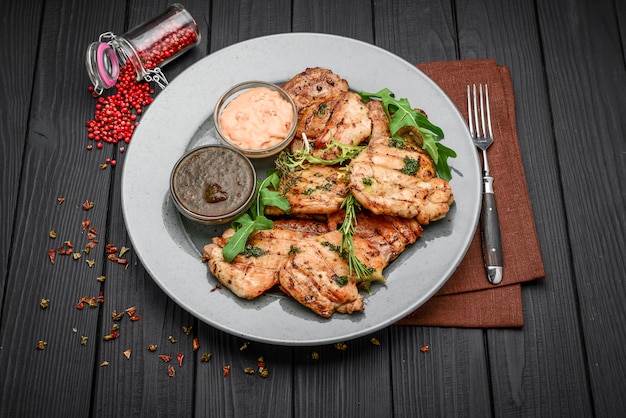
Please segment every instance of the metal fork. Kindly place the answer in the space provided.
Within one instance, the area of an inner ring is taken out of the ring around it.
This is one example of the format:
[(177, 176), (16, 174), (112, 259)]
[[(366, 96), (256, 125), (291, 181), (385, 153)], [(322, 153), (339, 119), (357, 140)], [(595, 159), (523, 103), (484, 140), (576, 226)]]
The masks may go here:
[(468, 114), (469, 130), (473, 141), (477, 148), (482, 151), (483, 169), (483, 198), (481, 214), (481, 226), (482, 246), (485, 265), (489, 282), (493, 284), (499, 284), (503, 276), (503, 266), (502, 247), (499, 220), (493, 188), (493, 177), (491, 176), (487, 157), (487, 150), (494, 140), (492, 130), (488, 90), (489, 86), (485, 85), (483, 95), (483, 85), (479, 83), (478, 94), (476, 83), (472, 86), (467, 85)]

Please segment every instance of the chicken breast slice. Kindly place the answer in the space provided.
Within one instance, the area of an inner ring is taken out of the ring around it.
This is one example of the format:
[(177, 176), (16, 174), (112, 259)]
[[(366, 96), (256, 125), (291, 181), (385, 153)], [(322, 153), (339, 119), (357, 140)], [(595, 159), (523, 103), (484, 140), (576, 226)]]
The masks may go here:
[(208, 244), (204, 247), (202, 260), (208, 264), (208, 268), (217, 280), (239, 297), (252, 300), (278, 284), (277, 272), (300, 241), (308, 237), (328, 231), (327, 225), (322, 222), (292, 219), (284, 221), (276, 221), (274, 229), (256, 231), (249, 237), (247, 245), (248, 250), (246, 253), (237, 255), (230, 264), (224, 259), (222, 249), (235, 232), (232, 228), (227, 229), (221, 237), (214, 238), (212, 243)]
[[(402, 148), (396, 148), (390, 138), (387, 121), (380, 102), (373, 101), (368, 103), (373, 133), (367, 148), (351, 161), (349, 168), (351, 173), (350, 190), (360, 204), (375, 214), (398, 216), (408, 218), (416, 218), (420, 224), (425, 225), (445, 217), (454, 199), (451, 187), (445, 180), (435, 177), (435, 169), (431, 159), (420, 147), (407, 141)], [(411, 165), (414, 170), (408, 170)]]

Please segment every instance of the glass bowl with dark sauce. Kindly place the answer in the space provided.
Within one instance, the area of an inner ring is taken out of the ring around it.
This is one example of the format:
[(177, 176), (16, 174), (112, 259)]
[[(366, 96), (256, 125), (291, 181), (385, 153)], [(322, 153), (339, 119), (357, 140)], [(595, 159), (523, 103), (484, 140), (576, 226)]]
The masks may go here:
[(192, 150), (183, 155), (174, 166), (170, 178), (170, 192), (175, 205), (182, 215), (191, 220), (202, 224), (211, 225), (227, 223), (235, 219), (248, 210), (252, 203), (255, 195), (256, 171), (250, 160), (238, 150), (221, 144), (214, 144), (200, 147)]

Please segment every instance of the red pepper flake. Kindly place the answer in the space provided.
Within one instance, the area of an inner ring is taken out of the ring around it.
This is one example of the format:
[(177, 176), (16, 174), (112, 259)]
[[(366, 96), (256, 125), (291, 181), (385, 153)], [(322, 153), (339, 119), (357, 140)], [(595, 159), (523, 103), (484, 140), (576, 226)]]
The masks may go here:
[(142, 316), (140, 315), (134, 315), (130, 317), (129, 320), (133, 322), (141, 320)]
[(87, 200), (82, 204), (82, 209), (86, 211), (87, 211), (93, 208), (94, 206), (94, 202), (89, 202), (91, 201)]
[(83, 301), (79, 301), (76, 306), (77, 309), (79, 310), (83, 310), (84, 308), (84, 303)]
[(49, 249), (48, 252), (48, 257), (50, 260), (51, 264), (55, 264), (56, 252), (56, 250), (54, 249)]
[(81, 224), (83, 230), (87, 229), (90, 225), (91, 224), (91, 220), (87, 219), (85, 220), (83, 220)]
[(130, 316), (128, 317), (131, 317), (136, 313), (137, 309), (135, 306), (133, 306), (128, 308), (124, 311)]
[(65, 199), (64, 197), (58, 197), (57, 200), (58, 203), (60, 204), (64, 203)]
[(130, 358), (132, 351), (131, 349), (128, 349), (123, 352), (124, 355), (127, 359), (131, 359)]
[(167, 363), (170, 362), (171, 358), (170, 356), (161, 354), (160, 356), (159, 354), (159, 358), (163, 361)]
[(108, 243), (110, 244), (106, 244), (105, 249), (106, 253), (108, 254), (112, 254), (117, 253), (118, 249), (115, 245)]
[(169, 377), (174, 377), (176, 372), (173, 366), (168, 364), (167, 371)]
[(46, 341), (40, 340), (39, 340), (36, 346), (37, 349), (40, 350), (44, 350), (48, 343)]
[(103, 304), (105, 300), (104, 297), (104, 293), (101, 289), (97, 298), (97, 303), (102, 304)]
[(229, 376), (231, 368), (231, 366), (230, 365), (227, 365), (223, 366), (223, 377), (225, 377)]
[(89, 233), (95, 235), (92, 237), (89, 238), (91, 239), (95, 238), (96, 235), (98, 235), (98, 232), (92, 225), (89, 229)]
[(199, 348), (200, 347), (198, 338), (194, 338), (192, 342), (192, 349), (194, 352), (198, 350)]
[(420, 347), (420, 351), (424, 353), (429, 352), (429, 346), (427, 345)]
[(184, 354), (180, 353), (177, 354), (177, 360), (180, 368), (181, 367), (182, 367), (183, 360), (185, 356)]

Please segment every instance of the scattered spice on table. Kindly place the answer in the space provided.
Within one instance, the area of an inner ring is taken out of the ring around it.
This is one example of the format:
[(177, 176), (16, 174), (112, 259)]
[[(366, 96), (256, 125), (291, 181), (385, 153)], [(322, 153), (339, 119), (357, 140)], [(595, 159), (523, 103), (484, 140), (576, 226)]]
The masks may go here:
[(346, 343), (344, 342), (339, 342), (334, 344), (335, 349), (342, 351), (348, 350), (347, 349), (348, 347)]
[(127, 359), (131, 359), (130, 358), (132, 351), (131, 349), (128, 349), (123, 352), (124, 355)]
[(180, 353), (177, 354), (177, 360), (180, 368), (181, 367), (182, 367), (183, 360), (185, 356), (184, 354)]
[(373, 337), (370, 340), (371, 343), (376, 346), (380, 346), (380, 341), (377, 339)]
[(192, 349), (194, 352), (198, 350), (200, 347), (199, 340), (198, 338), (194, 338), (192, 341)]
[(105, 361), (102, 362), (100, 366), (102, 367), (109, 366), (109, 362), (105, 360)]
[(425, 345), (420, 348), (420, 349), (421, 352), (426, 353), (430, 351), (428, 350), (430, 350), (428, 345)]
[(314, 360), (319, 360), (319, 353), (315, 351), (311, 353), (311, 358)]
[(229, 376), (231, 368), (231, 366), (229, 365), (224, 365), (223, 368), (223, 377), (225, 377)]
[(200, 361), (204, 363), (206, 363), (210, 361), (212, 357), (212, 354), (210, 353), (203, 353), (201, 356)]
[(152, 352), (155, 352), (157, 348), (157, 345), (153, 344), (150, 344), (147, 349)]
[(173, 377), (174, 377), (175, 373), (176, 373), (174, 367), (172, 365), (168, 365), (167, 370), (168, 376)]
[(37, 349), (40, 350), (44, 350), (48, 343), (47, 342), (43, 340), (39, 340), (36, 346)]
[(172, 344), (177, 343), (177, 339), (171, 335), (168, 338), (168, 339)]
[(86, 336), (81, 336), (80, 339), (80, 344), (84, 346), (86, 346), (88, 341), (88, 337)]
[(43, 309), (45, 309), (49, 307), (50, 300), (48, 299), (42, 298), (40, 302), (40, 307)]

